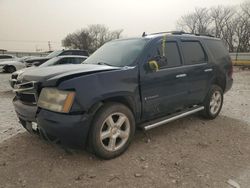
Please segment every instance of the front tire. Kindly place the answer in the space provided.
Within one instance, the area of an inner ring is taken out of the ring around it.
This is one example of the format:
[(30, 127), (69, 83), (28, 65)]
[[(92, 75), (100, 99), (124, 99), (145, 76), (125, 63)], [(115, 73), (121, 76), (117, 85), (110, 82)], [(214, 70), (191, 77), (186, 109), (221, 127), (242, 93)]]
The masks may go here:
[(205, 108), (203, 112), (203, 116), (208, 119), (215, 119), (217, 117), (221, 110), (223, 103), (223, 90), (217, 85), (212, 85), (212, 86), (209, 91), (204, 102), (204, 106)]
[(91, 148), (94, 153), (99, 157), (105, 159), (111, 159), (120, 155), (127, 149), (134, 135), (135, 131), (135, 122), (133, 114), (129, 108), (119, 103), (106, 103), (97, 113), (93, 121), (92, 128), (89, 135), (90, 139)]

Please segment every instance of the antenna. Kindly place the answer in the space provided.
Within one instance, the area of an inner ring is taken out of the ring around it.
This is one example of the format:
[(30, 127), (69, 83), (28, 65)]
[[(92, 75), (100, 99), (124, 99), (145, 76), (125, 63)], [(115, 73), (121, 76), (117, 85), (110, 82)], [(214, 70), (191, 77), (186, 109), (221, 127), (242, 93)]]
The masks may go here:
[(143, 37), (147, 36), (146, 32), (143, 32), (142, 37)]

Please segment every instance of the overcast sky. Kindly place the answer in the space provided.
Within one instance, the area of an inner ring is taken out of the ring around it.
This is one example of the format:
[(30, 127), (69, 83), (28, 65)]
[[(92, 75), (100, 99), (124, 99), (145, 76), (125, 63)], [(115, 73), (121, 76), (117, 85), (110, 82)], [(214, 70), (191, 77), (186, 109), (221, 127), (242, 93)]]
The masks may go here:
[(48, 50), (48, 41), (52, 41), (51, 43), (53, 50), (61, 48), (61, 41), (67, 34), (91, 24), (104, 24), (111, 29), (124, 29), (123, 36), (129, 37), (141, 35), (144, 30), (148, 33), (162, 31), (175, 30), (176, 25), (176, 21), (180, 16), (193, 11), (195, 7), (208, 7), (220, 5), (237, 5), (243, 2), (243, 0), (175, 0), (171, 1), (165, 0), (0, 0), (0, 49), (23, 51), (33, 51), (37, 48)]

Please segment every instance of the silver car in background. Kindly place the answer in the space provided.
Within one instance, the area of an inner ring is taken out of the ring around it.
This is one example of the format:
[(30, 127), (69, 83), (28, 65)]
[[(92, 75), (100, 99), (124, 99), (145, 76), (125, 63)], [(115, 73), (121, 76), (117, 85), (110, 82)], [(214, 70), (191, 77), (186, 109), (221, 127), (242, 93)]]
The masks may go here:
[(67, 55), (63, 56), (58, 56), (51, 59), (47, 61), (41, 65), (39, 66), (34, 66), (23, 69), (20, 70), (13, 73), (12, 73), (11, 77), (10, 82), (11, 87), (14, 88), (15, 83), (16, 84), (18, 76), (22, 74), (23, 74), (24, 71), (28, 71), (32, 69), (36, 69), (42, 67), (55, 66), (69, 64), (80, 64), (84, 62), (88, 57), (86, 56), (70, 55)]

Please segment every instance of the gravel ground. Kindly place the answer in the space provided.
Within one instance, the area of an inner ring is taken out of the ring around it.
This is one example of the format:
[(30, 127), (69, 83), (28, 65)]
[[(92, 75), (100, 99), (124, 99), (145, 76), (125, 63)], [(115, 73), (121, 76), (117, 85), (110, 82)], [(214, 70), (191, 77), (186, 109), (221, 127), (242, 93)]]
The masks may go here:
[(145, 133), (138, 131), (134, 140), (130, 148), (121, 156), (113, 160), (105, 161), (96, 158), (92, 155), (86, 152), (77, 150), (66, 150), (59, 146), (52, 145), (24, 131), (18, 123), (11, 102), (13, 95), (7, 82), (9, 78), (10, 74), (0, 74), (0, 103), (1, 107), (0, 112), (0, 187), (45, 187), (230, 187), (230, 184), (238, 184), (242, 187), (249, 187), (250, 183), (250, 97), (250, 71), (242, 71), (236, 70), (234, 74), (235, 81), (232, 89), (225, 96), (224, 106), (220, 116), (214, 120), (210, 121), (206, 121), (195, 115), (173, 122)]

